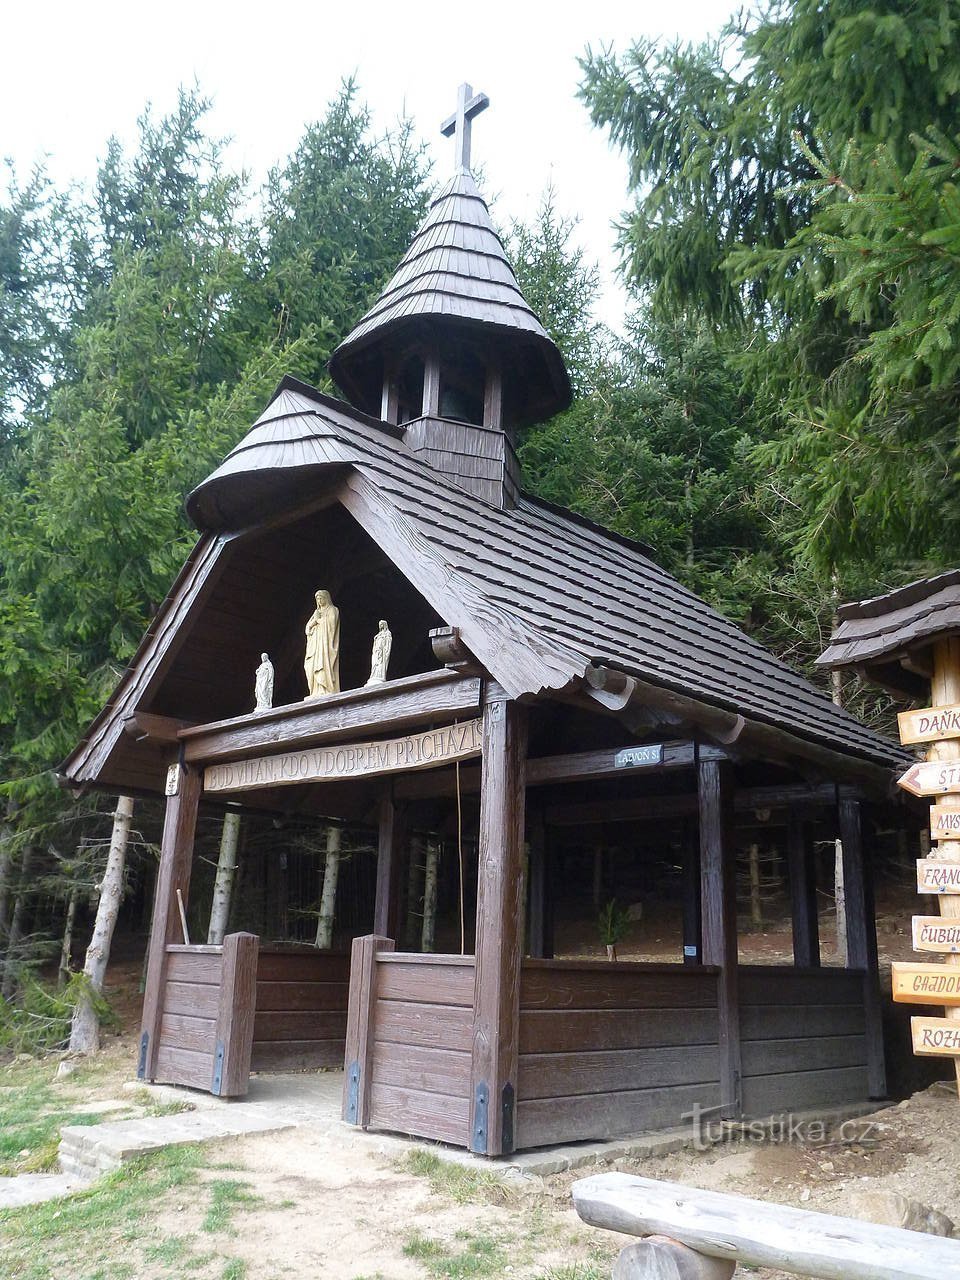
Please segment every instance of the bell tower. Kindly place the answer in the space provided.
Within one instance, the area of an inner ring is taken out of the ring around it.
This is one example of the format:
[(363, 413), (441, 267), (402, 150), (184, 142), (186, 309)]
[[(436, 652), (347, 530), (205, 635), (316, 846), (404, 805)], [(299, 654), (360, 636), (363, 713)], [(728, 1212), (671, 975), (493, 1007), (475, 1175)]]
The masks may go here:
[(526, 303), (470, 169), (472, 121), (490, 104), (487, 96), (461, 84), (456, 111), (442, 124), (442, 133), (455, 139), (455, 173), (434, 199), (405, 256), (379, 299), (331, 356), (329, 372), (353, 405), (391, 424), (405, 427), (404, 440), (413, 451), (473, 496), (500, 508), (513, 507), (518, 492), (519, 470), (513, 443), (518, 428), (544, 419), (570, 405), (570, 382), (560, 352)]

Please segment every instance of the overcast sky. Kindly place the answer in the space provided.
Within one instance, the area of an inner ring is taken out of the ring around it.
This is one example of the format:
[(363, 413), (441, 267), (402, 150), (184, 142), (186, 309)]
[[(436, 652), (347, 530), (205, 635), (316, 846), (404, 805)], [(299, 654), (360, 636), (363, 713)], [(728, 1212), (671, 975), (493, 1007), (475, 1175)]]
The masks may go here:
[(626, 167), (577, 101), (578, 57), (587, 45), (623, 48), (639, 35), (697, 40), (716, 32), (737, 5), (735, 0), (677, 0), (652, 6), (616, 0), (562, 0), (558, 3), (359, 0), (335, 4), (286, 0), (258, 4), (176, 0), (150, 4), (113, 0), (22, 0), (4, 12), (6, 54), (0, 83), (0, 151), (25, 171), (45, 155), (56, 180), (89, 179), (111, 133), (131, 140), (137, 118), (148, 99), (159, 112), (172, 107), (178, 86), (196, 84), (214, 100), (211, 128), (234, 139), (233, 163), (249, 168), (257, 182), (294, 148), (306, 122), (318, 118), (343, 77), (355, 72), (378, 127), (387, 128), (406, 112), (432, 148), (435, 178), (442, 181), (452, 169), (452, 143), (439, 135), (439, 123), (454, 110), (457, 86), (464, 80), (490, 95), (491, 107), (474, 123), (473, 160), (485, 170), (487, 194), (497, 196), (497, 218), (531, 217), (547, 184), (553, 182), (560, 212), (580, 219), (579, 236), (605, 273), (601, 317), (617, 326), (624, 305), (613, 283), (613, 219), (626, 204)]

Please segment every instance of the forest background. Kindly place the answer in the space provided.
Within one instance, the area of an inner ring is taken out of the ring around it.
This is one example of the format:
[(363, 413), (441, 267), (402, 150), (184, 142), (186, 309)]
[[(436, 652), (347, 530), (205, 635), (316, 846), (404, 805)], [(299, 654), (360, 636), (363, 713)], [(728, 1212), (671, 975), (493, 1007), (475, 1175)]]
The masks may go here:
[[(808, 671), (827, 638), (837, 602), (957, 564), (960, 368), (960, 14), (955, 0), (785, 0), (732, 20), (722, 35), (695, 47), (642, 42), (620, 52), (585, 50), (579, 94), (594, 123), (623, 151), (634, 203), (618, 217), (622, 275), (632, 303), (621, 340), (592, 318), (598, 275), (546, 192), (538, 219), (502, 229), (523, 290), (566, 356), (577, 398), (569, 411), (527, 431), (519, 446), (527, 487), (647, 544), (659, 562), (781, 656)], [(17, 1007), (45, 1017), (53, 1006), (33, 977), (98, 898), (114, 808), (106, 797), (74, 798), (58, 790), (54, 771), (107, 697), (193, 542), (182, 499), (243, 435), (285, 372), (329, 390), (325, 361), (389, 278), (427, 205), (434, 181), (411, 124), (378, 138), (352, 81), (259, 190), (225, 163), (223, 144), (207, 132), (202, 94), (184, 91), (168, 118), (142, 117), (138, 146), (127, 153), (113, 141), (89, 188), (57, 188), (42, 171), (10, 177), (0, 208), (0, 1037)], [(133, 876), (150, 876), (159, 811), (144, 803), (136, 811)], [(881, 724), (889, 709), (854, 685), (841, 696)]]

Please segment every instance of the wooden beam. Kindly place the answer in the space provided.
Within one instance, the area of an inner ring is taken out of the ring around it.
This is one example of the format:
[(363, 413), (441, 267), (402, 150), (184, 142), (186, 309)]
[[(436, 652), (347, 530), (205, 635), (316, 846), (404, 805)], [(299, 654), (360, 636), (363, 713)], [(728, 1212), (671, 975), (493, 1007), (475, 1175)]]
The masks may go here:
[(787, 833), (787, 853), (790, 890), (794, 966), (801, 968), (819, 967), (821, 961), (817, 905), (816, 868), (810, 826), (793, 810), (788, 816)]
[(347, 735), (458, 717), (480, 707), (480, 680), (444, 670), (437, 670), (289, 705), (184, 730), (180, 735), (186, 761), (207, 763), (254, 754), (272, 746), (285, 747), (332, 741)]
[(156, 1062), (166, 974), (168, 944), (183, 942), (177, 897), (178, 888), (186, 905), (189, 895), (193, 850), (202, 779), (200, 770), (179, 765), (176, 794), (167, 797), (156, 884), (143, 1004), (138, 1079), (153, 1080)]
[(166, 745), (176, 745), (179, 740), (179, 734), (184, 730), (193, 726), (195, 722), (139, 711), (123, 720), (123, 731), (138, 740), (146, 739)]
[(906, 1230), (678, 1184), (617, 1173), (605, 1173), (580, 1180), (571, 1187), (575, 1208), (582, 1220), (593, 1226), (638, 1236), (657, 1235), (676, 1240), (710, 1257), (734, 1260), (753, 1268), (764, 1268), (828, 1280), (940, 1280), (960, 1273), (960, 1242)]
[(369, 1117), (369, 1095), (373, 1049), (373, 1024), (377, 995), (377, 953), (395, 951), (394, 940), (374, 935), (353, 939), (351, 952), (345, 1048), (345, 1071), (342, 1104), (342, 1117), (344, 1121), (366, 1128)]
[(735, 861), (732, 840), (733, 780), (731, 764), (714, 759), (700, 761), (698, 769), (701, 877), (702, 963), (718, 967), (718, 1001), (721, 1113), (725, 1119), (738, 1119), (742, 1111)]
[(241, 931), (224, 937), (222, 953), (222, 973), (214, 1038), (214, 1067), (211, 1091), (215, 1096), (238, 1097), (247, 1094), (254, 1032), (259, 939), (256, 935)]
[(399, 924), (399, 897), (401, 853), (405, 823), (405, 812), (395, 804), (392, 784), (388, 782), (385, 786), (381, 798), (379, 821), (378, 852), (373, 934), (397, 940)]
[[(696, 794), (668, 796), (655, 795), (551, 805), (545, 811), (548, 822), (553, 825), (575, 826), (595, 823), (651, 821), (655, 822), (695, 815), (698, 809)], [(838, 790), (832, 783), (818, 786), (782, 785), (738, 790), (734, 797), (734, 808), (737, 813), (749, 813), (753, 811), (796, 809), (835, 809)], [(840, 787), (840, 795), (856, 799), (862, 798), (863, 793), (857, 788)]]
[(847, 967), (864, 971), (864, 997), (869, 1096), (877, 1099), (886, 1097), (886, 1077), (876, 931), (873, 897), (872, 872), (865, 867), (861, 804), (856, 801), (842, 798), (839, 805), (839, 826), (843, 857), (843, 869), (847, 932)]
[(484, 712), (476, 942), (476, 966), (470, 1104), (470, 1149), (480, 1154), (499, 1155), (514, 1150), (514, 1117), (516, 1097), (519, 1036), (519, 994), (522, 944), (522, 851), (524, 831), (524, 776), (528, 730), (526, 709), (494, 685), (489, 692)]
[[(661, 748), (661, 758), (655, 762), (639, 760), (631, 763), (627, 758), (632, 748), (618, 750), (610, 748), (566, 755), (530, 758), (527, 763), (527, 786), (533, 786), (662, 772), (694, 766), (698, 755), (697, 743), (689, 742), (668, 742), (661, 744), (646, 744)], [(702, 760), (721, 760), (729, 758), (722, 749), (700, 745), (698, 757)]]

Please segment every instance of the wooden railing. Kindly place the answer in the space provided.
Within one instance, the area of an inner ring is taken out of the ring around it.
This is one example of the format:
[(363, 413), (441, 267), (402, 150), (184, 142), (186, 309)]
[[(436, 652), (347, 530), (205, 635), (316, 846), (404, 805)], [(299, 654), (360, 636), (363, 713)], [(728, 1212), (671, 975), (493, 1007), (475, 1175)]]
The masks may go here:
[(395, 953), (392, 940), (368, 935), (353, 942), (346, 1040), (346, 1068), (342, 1117), (350, 1123), (425, 1137), (468, 1146), (474, 982), (474, 957), (445, 956)]
[(583, 1139), (606, 1139), (679, 1124), (682, 1114), (697, 1104), (707, 1109), (719, 1103), (719, 1074), (716, 969), (603, 961), (526, 960), (521, 974), (517, 1130), (517, 1149)]
[(169, 944), (161, 1002), (159, 1041), (152, 1078), (156, 1082), (174, 1083), (202, 1089), (219, 1096), (240, 1096), (247, 1091), (253, 1030), (258, 941), (255, 935), (239, 933), (226, 936), (223, 946), (193, 946)]
[(572, 1193), (577, 1213), (587, 1224), (629, 1235), (651, 1237), (622, 1250), (614, 1269), (615, 1280), (661, 1280), (665, 1276), (682, 1276), (694, 1280), (728, 1280), (738, 1262), (751, 1267), (765, 1267), (822, 1280), (942, 1280), (960, 1276), (960, 1241), (709, 1191), (617, 1173), (607, 1173), (575, 1182)]
[(801, 969), (787, 967), (744, 965), (739, 970), (743, 1114), (748, 1117), (763, 1117), (782, 1111), (863, 1101), (869, 1097), (863, 971), (829, 967)]
[(251, 1070), (282, 1072), (343, 1066), (347, 1015), (350, 958), (347, 954), (322, 951), (310, 946), (281, 944), (261, 947), (257, 966), (256, 1001)]

